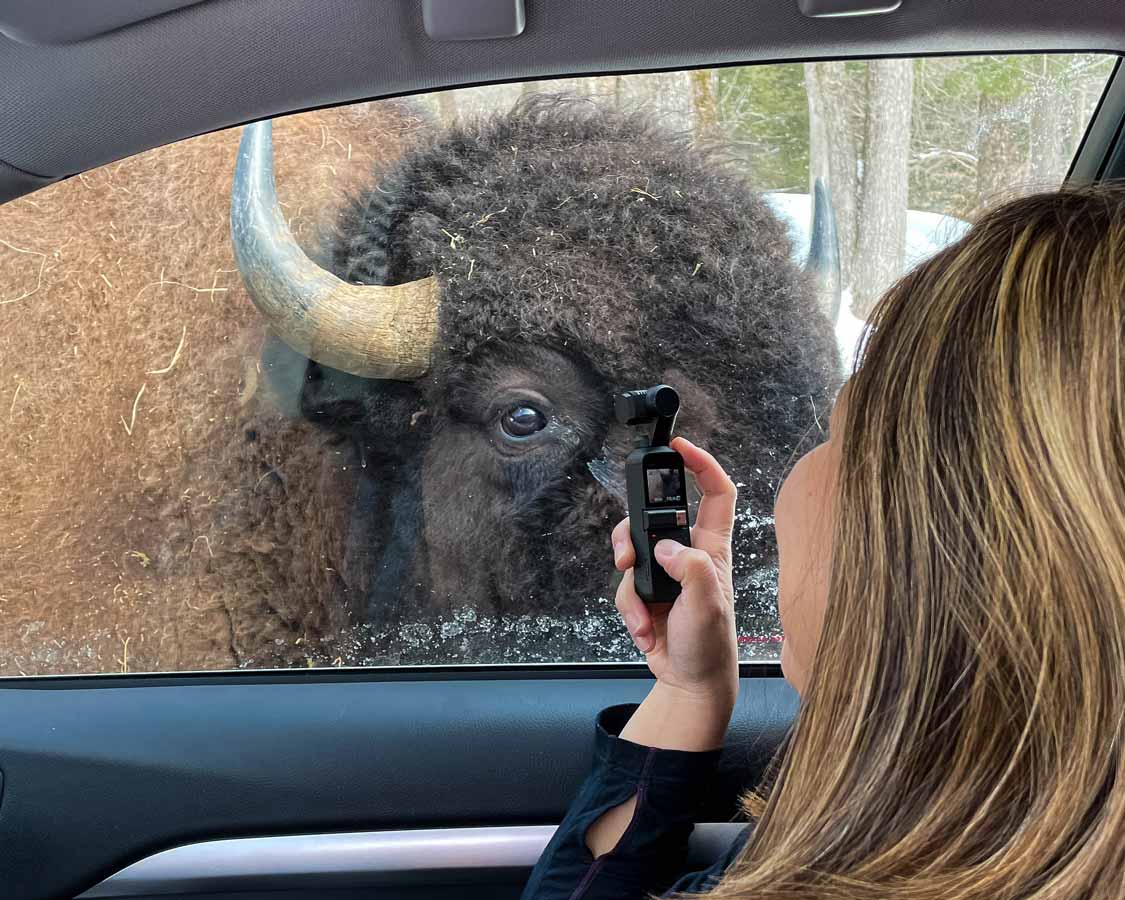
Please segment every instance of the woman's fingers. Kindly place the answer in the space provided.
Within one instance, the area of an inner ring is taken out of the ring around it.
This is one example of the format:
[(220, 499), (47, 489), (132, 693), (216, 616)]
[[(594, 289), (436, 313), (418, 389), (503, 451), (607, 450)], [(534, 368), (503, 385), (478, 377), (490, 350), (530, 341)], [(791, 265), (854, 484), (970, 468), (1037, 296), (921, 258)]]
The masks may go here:
[(652, 618), (646, 605), (635, 591), (632, 568), (624, 573), (616, 594), (615, 604), (634, 642), (640, 651), (647, 654), (655, 647), (656, 637)]
[(631, 539), (629, 528), (629, 520), (627, 516), (615, 526), (611, 534), (611, 541), (613, 549), (615, 569), (624, 572), (635, 564), (635, 552)]
[(687, 597), (698, 597), (719, 603), (723, 602), (723, 594), (715, 564), (709, 553), (704, 550), (687, 547), (673, 540), (666, 539), (658, 542), (654, 549), (655, 560), (662, 566), (669, 576), (681, 584), (681, 600)]
[(682, 455), (686, 469), (691, 471), (702, 494), (696, 517), (696, 527), (726, 538), (732, 532), (737, 498), (737, 488), (717, 460), (708, 452), (682, 437), (676, 437), (670, 445)]

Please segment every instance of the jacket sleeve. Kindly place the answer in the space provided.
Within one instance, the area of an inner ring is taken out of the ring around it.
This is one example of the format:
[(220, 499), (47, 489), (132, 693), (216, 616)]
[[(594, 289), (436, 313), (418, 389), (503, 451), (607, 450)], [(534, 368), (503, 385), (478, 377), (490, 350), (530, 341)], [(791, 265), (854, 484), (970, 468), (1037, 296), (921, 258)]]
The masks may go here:
[[(637, 706), (625, 705), (605, 709), (598, 718), (593, 769), (537, 864), (522, 895), (522, 900), (638, 900), (668, 890), (682, 873), (686, 858), (687, 844), (704, 788), (715, 772), (720, 751), (694, 752), (653, 749), (617, 737)], [(608, 810), (637, 795), (636, 813), (614, 849), (594, 860), (586, 844), (586, 830)], [(705, 888), (711, 871), (682, 878), (676, 889)]]

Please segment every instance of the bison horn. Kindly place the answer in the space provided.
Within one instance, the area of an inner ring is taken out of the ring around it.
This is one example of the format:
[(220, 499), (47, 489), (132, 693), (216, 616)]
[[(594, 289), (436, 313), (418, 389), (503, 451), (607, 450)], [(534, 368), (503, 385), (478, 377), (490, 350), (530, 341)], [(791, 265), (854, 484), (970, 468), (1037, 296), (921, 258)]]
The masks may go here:
[(842, 285), (839, 244), (835, 213), (828, 188), (822, 177), (817, 176), (814, 185), (814, 204), (809, 253), (805, 268), (812, 276), (817, 287), (818, 304), (825, 312), (831, 322), (836, 324), (840, 312)]
[(245, 126), (232, 186), (231, 233), (237, 265), (251, 299), (276, 334), (294, 350), (319, 363), (360, 377), (411, 380), (421, 376), (428, 367), (438, 328), (439, 287), (435, 276), (395, 286), (356, 285), (347, 283), (314, 263), (298, 245), (280, 208), (275, 187), (272, 144), (272, 122), (264, 121)]

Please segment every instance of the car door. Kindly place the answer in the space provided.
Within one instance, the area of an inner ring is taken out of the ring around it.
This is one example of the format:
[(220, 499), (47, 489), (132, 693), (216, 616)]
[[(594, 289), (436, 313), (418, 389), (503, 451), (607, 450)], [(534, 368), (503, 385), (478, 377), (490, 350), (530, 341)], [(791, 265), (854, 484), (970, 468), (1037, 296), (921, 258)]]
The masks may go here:
[[(647, 682), (628, 668), (585, 672), (561, 669), (532, 672), (507, 671), (244, 675), (111, 676), (99, 679), (37, 679), (5, 687), (3, 836), (6, 897), (282, 896), (287, 897), (517, 897), (530, 869), (589, 767), (593, 717), (604, 706), (642, 699)], [(734, 797), (759, 771), (793, 715), (796, 699), (778, 677), (746, 677), (731, 740), (738, 744), (707, 802), (707, 820), (719, 823), (732, 819)], [(720, 826), (703, 835), (698, 852), (706, 857), (732, 835)]]
[[(4, 304), (0, 518), (7, 523), (0, 564), (0, 896), (7, 898), (515, 898), (589, 768), (598, 710), (643, 699), (652, 679), (615, 614), (607, 531), (623, 512), (619, 454), (625, 438), (608, 419), (612, 367), (634, 358), (658, 305), (668, 334), (746, 327), (712, 317), (709, 302), (680, 303), (714, 269), (713, 296), (731, 294), (721, 265), (732, 228), (691, 212), (736, 190), (769, 242), (791, 240), (763, 272), (796, 283), (817, 234), (834, 233), (835, 297), (802, 332), (759, 329), (768, 362), (699, 349), (666, 351), (683, 364), (626, 371), (638, 380), (681, 379), (682, 430), (722, 449), (742, 492), (735, 534), (741, 689), (717, 777), (701, 800), (690, 865), (709, 865), (739, 832), (739, 796), (756, 783), (797, 715), (799, 699), (782, 677), (770, 495), (797, 453), (816, 439), (819, 418), (855, 356), (870, 303), (909, 264), (954, 240), (1012, 166), (1052, 183), (1115, 173), (1125, 88), (1110, 54), (1070, 53), (750, 65), (516, 82), (498, 67), (490, 85), (311, 110), (274, 121), (271, 154), (239, 182), (263, 129), (213, 131), (86, 172), (0, 207), (0, 303)], [(351, 290), (371, 305), (436, 291), (443, 370), (409, 378), (344, 372), (263, 321), (264, 261)], [(157, 67), (163, 34), (211, 14), (205, 2), (111, 34), (71, 34), (75, 54), (146, 35)], [(231, 239), (231, 207), (272, 187), (275, 159), (277, 199), (269, 246)], [(786, 429), (758, 429), (766, 400), (800, 375), (810, 394), (794, 392)], [(590, 330), (596, 307), (639, 284), (637, 309)], [(11, 38), (0, 53), (31, 60), (60, 52), (47, 34), (40, 50)], [(405, 261), (422, 245), (441, 266), (437, 283)], [(698, 161), (732, 179), (704, 189), (686, 177)], [(636, 153), (602, 158), (605, 128)], [(676, 234), (701, 253), (680, 261), (662, 235)], [(865, 197), (894, 195), (878, 222)], [(822, 353), (815, 376), (786, 365)], [(6, 182), (24, 191), (38, 182), (22, 168)], [(528, 138), (517, 126), (534, 120), (556, 129)], [(571, 302), (543, 322), (553, 290)], [(753, 313), (755, 282), (732, 292)], [(892, 174), (862, 165), (878, 149)], [(418, 42), (424, 21), (400, 24)], [(247, 104), (237, 122), (266, 113)]]

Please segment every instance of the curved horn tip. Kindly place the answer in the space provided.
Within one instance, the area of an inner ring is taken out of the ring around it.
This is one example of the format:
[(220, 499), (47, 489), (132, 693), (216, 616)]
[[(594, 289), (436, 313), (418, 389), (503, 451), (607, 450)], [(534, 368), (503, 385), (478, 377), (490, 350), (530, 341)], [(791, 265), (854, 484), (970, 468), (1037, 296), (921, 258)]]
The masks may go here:
[(810, 246), (805, 269), (812, 275), (817, 286), (818, 301), (831, 322), (835, 323), (838, 317), (842, 298), (842, 279), (839, 243), (836, 219), (829, 189), (824, 178), (818, 175), (814, 182), (813, 213), (810, 231)]
[(244, 127), (232, 186), (230, 220), (232, 243), (238, 268), (250, 298), (278, 337), (297, 352), (330, 367), (362, 377), (412, 380), (426, 372), (437, 333), (440, 288), (435, 276), (396, 286), (349, 285), (311, 260), (295, 239), (279, 203), (275, 187), (271, 120), (260, 120)]
[(243, 154), (249, 151), (249, 156), (245, 158), (246, 163), (255, 162), (269, 166), (272, 170), (273, 158), (272, 135), (273, 119), (265, 119), (248, 123), (243, 126), (238, 164), (243, 166), (244, 158)]

